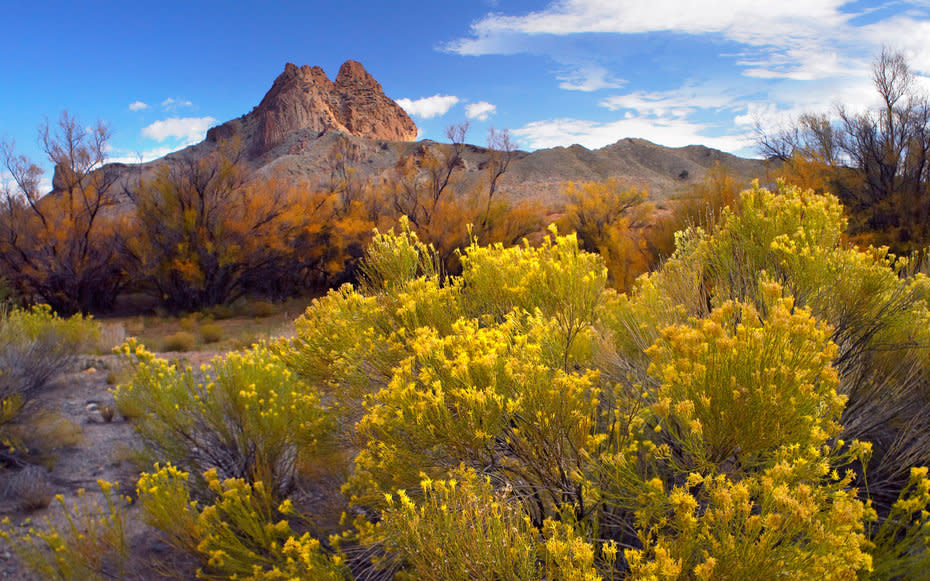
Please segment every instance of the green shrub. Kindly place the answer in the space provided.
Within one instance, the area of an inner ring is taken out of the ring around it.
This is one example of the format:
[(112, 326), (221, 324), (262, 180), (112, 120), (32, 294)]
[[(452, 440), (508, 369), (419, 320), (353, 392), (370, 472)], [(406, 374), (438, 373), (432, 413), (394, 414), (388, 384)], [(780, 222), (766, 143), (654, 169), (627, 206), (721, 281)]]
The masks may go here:
[(193, 350), (197, 342), (196, 336), (192, 333), (185, 331), (179, 331), (165, 337), (162, 343), (163, 350), (167, 352), (185, 352)]
[[(40, 306), (27, 310), (0, 306), (0, 451), (6, 449), (8, 454), (17, 452), (13, 449), (26, 447), (21, 440), (22, 435), (27, 436), (43, 429), (44, 423), (40, 421), (36, 427), (22, 422), (21, 412), (26, 409), (27, 403), (50, 384), (56, 377), (69, 370), (83, 350), (91, 348), (99, 338), (100, 326), (91, 320), (76, 316), (65, 319), (55, 316), (47, 306)], [(55, 438), (54, 447), (62, 438)]]
[(76, 316), (65, 319), (55, 316), (47, 306), (38, 306), (28, 310), (0, 308), (0, 394), (0, 401), (17, 393), (28, 399), (37, 391), (47, 386), (54, 377), (68, 369), (83, 350), (91, 348), (99, 336), (99, 325), (89, 319)]
[(377, 525), (359, 524), (362, 544), (379, 548), (386, 556), (374, 562), (377, 568), (402, 571), (395, 578), (436, 581), (576, 579), (580, 581), (601, 579), (594, 564), (595, 550), (569, 523), (546, 522), (541, 531), (525, 516), (518, 500), (506, 494), (495, 492), (488, 481), (479, 477), (473, 471), (458, 471), (448, 480), (424, 480), (421, 484), (424, 499), (418, 505), (402, 490), (388, 496), (387, 505)]

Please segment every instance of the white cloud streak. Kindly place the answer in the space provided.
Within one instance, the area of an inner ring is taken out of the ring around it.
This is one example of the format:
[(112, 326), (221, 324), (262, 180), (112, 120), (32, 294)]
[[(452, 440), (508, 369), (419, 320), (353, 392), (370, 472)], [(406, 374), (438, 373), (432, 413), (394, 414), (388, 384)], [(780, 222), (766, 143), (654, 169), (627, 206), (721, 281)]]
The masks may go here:
[(149, 108), (149, 105), (141, 101), (135, 101), (128, 106), (128, 110), (135, 112), (141, 111)]
[(700, 144), (730, 152), (740, 152), (752, 144), (751, 137), (748, 133), (724, 136), (708, 136), (701, 133), (709, 127), (702, 124), (691, 123), (684, 120), (666, 120), (659, 122), (653, 119), (633, 117), (616, 121), (601, 123), (592, 121), (566, 118), (533, 122), (512, 132), (532, 149), (566, 146), (577, 143), (591, 149), (603, 147), (624, 138), (635, 137), (646, 139), (670, 147), (681, 147), (694, 144)]
[(183, 107), (190, 107), (194, 104), (191, 101), (182, 99), (167, 98), (161, 102), (162, 108), (167, 111), (175, 111)]
[(181, 140), (186, 144), (191, 144), (203, 139), (207, 131), (216, 121), (214, 117), (208, 116), (204, 117), (196, 117), (178, 118), (174, 117), (157, 121), (143, 128), (141, 133), (145, 137), (162, 142), (168, 139), (176, 139)]
[(442, 116), (461, 100), (456, 96), (436, 94), (432, 96), (413, 100), (406, 98), (399, 99), (396, 101), (408, 114), (425, 119)]
[(476, 119), (482, 121), (488, 120), (489, 116), (496, 112), (496, 105), (490, 103), (485, 101), (478, 101), (480, 102), (470, 103), (465, 106), (466, 116), (469, 119)]
[[(852, 22), (858, 13), (841, 10), (850, 0), (809, 0), (803, 3), (780, 0), (722, 0), (713, 3), (672, 0), (560, 0), (541, 10), (516, 16), (492, 13), (472, 25), (470, 36), (447, 43), (444, 49), (463, 55), (508, 54), (520, 52), (519, 46), (533, 37), (577, 35), (591, 33), (627, 35), (664, 32), (679, 34), (712, 36), (743, 45), (745, 49), (737, 63), (744, 68), (744, 74), (759, 78), (818, 79), (848, 70), (851, 65), (842, 58), (845, 48), (872, 44)], [(930, 66), (930, 51), (920, 39), (927, 38), (912, 26), (906, 26), (916, 33), (907, 35), (915, 49), (927, 53)], [(585, 84), (560, 78), (565, 89), (584, 90)], [(885, 28), (897, 28), (899, 37), (903, 29), (896, 23)], [(874, 33), (878, 36), (882, 31), (880, 26)]]

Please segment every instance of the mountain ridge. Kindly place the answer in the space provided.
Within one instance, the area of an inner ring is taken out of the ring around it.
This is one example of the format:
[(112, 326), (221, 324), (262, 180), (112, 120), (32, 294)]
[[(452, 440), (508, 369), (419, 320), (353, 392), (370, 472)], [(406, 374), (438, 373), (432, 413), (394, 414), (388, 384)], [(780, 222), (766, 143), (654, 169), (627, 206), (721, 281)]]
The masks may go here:
[[(353, 170), (359, 179), (377, 182), (391, 178), (393, 169), (407, 157), (429, 151), (441, 155), (454, 146), (427, 140), (416, 141), (417, 126), (405, 111), (384, 93), (382, 86), (359, 62), (347, 59), (332, 81), (320, 67), (287, 63), (259, 104), (246, 114), (210, 128), (203, 141), (144, 164), (109, 164), (101, 170), (121, 177), (127, 190), (161, 166), (189, 162), (213, 153), (224, 140), (241, 140), (246, 162), (257, 175), (278, 172), (298, 180), (320, 183), (330, 169), (332, 154), (348, 142), (354, 153)], [(515, 200), (535, 198), (543, 202), (558, 201), (566, 182), (615, 179), (648, 189), (655, 198), (664, 198), (703, 179), (705, 173), (717, 163), (727, 166), (737, 179), (748, 180), (764, 172), (763, 161), (740, 157), (700, 145), (670, 148), (637, 138), (625, 138), (601, 148), (589, 149), (578, 144), (531, 151), (513, 151), (512, 163), (499, 183), (502, 194)], [(489, 154), (486, 148), (469, 144), (463, 148), (459, 190), (466, 191), (480, 182)]]

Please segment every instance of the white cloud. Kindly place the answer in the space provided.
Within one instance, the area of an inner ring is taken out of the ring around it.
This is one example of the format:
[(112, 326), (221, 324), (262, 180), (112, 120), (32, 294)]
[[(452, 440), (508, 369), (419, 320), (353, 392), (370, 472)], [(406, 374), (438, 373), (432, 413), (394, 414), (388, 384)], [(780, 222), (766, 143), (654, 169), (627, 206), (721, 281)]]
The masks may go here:
[(603, 89), (618, 88), (624, 85), (627, 81), (620, 79), (615, 79), (609, 75), (607, 69), (601, 66), (583, 66), (574, 71), (562, 74), (557, 77), (561, 82), (558, 87), (567, 90), (572, 90), (586, 92), (590, 92)]
[(536, 121), (512, 132), (532, 149), (566, 146), (577, 143), (591, 149), (603, 147), (624, 138), (631, 137), (641, 138), (670, 147), (680, 147), (695, 144), (700, 144), (730, 152), (740, 152), (752, 145), (752, 136), (746, 133), (737, 135), (719, 136), (708, 136), (701, 133), (709, 127), (707, 125), (688, 122), (680, 119), (659, 121), (637, 117), (633, 117), (607, 123), (567, 118)]
[(472, 38), (461, 39), (448, 46), (451, 50), (465, 54), (484, 54), (484, 42), (498, 35), (512, 33), (530, 35), (548, 34), (561, 35), (584, 33), (611, 33), (632, 34), (663, 31), (690, 34), (718, 33), (734, 41), (755, 45), (773, 44), (790, 47), (792, 40), (815, 37), (819, 32), (844, 25), (853, 15), (839, 11), (848, 0), (809, 0), (803, 3), (780, 0), (721, 0), (712, 4), (699, 2), (682, 2), (678, 0), (560, 0), (546, 9), (521, 16), (491, 14), (472, 25)]
[(413, 100), (406, 98), (398, 99), (397, 102), (408, 114), (426, 119), (443, 115), (459, 102), (460, 100), (457, 96), (436, 94), (432, 96)]
[(148, 162), (163, 157), (168, 154), (186, 147), (191, 144), (186, 144), (177, 146), (162, 146), (139, 152), (130, 152), (126, 150), (119, 150), (119, 155), (107, 157), (108, 163), (122, 163), (131, 164)]
[(147, 109), (149, 108), (149, 105), (141, 101), (135, 101), (128, 106), (129, 110), (135, 112)]
[(470, 103), (465, 106), (466, 113), (466, 117), (470, 119), (476, 119), (482, 121), (487, 120), (489, 116), (496, 112), (496, 105), (494, 105), (485, 101), (478, 101), (480, 102)]
[(639, 91), (627, 94), (611, 96), (600, 101), (600, 105), (612, 110), (629, 109), (642, 116), (685, 118), (700, 109), (710, 109), (719, 110), (737, 107), (737, 99), (730, 95), (728, 90), (721, 87), (709, 85), (695, 86), (687, 85), (676, 89), (665, 91)]
[(191, 101), (187, 100), (170, 98), (166, 98), (166, 99), (162, 101), (161, 105), (165, 110), (170, 111), (174, 111), (182, 107), (189, 107), (193, 105)]
[[(590, 33), (629, 35), (662, 32), (690, 35), (709, 35), (744, 45), (746, 50), (740, 61), (750, 75), (769, 78), (779, 77), (797, 79), (820, 78), (848, 68), (848, 63), (842, 63), (840, 47), (861, 46), (864, 42), (858, 30), (851, 22), (858, 14), (842, 10), (849, 0), (809, 0), (805, 3), (780, 0), (722, 0), (713, 3), (672, 0), (559, 0), (542, 10), (516, 16), (491, 13), (471, 26), (471, 36), (449, 42), (444, 49), (464, 55), (507, 54), (519, 52), (521, 43), (526, 47), (533, 37), (574, 35)], [(564, 88), (581, 87), (586, 85), (562, 77)], [(912, 38), (915, 45), (924, 37), (916, 33)], [(598, 86), (594, 76), (591, 86)]]
[(207, 131), (216, 121), (213, 117), (207, 116), (206, 117), (170, 118), (154, 122), (141, 130), (143, 136), (162, 142), (170, 138), (181, 140), (186, 144), (194, 143), (203, 139)]

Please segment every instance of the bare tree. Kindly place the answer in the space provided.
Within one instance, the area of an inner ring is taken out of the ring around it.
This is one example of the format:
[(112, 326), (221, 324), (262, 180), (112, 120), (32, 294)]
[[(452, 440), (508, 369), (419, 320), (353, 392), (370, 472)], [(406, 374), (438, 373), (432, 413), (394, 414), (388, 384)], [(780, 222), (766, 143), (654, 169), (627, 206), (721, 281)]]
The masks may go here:
[(111, 306), (124, 281), (113, 242), (115, 218), (103, 215), (106, 208), (116, 203), (113, 188), (116, 176), (103, 171), (110, 131), (102, 121), (88, 130), (74, 117), (64, 111), (54, 127), (46, 121), (40, 129), (40, 140), (48, 159), (55, 167), (52, 193), (46, 196), (40, 189), (43, 170), (22, 155), (16, 155), (14, 143), (0, 143), (0, 159), (12, 177), (14, 185), (6, 187), (2, 194), (2, 215), (0, 219), (0, 264), (6, 277), (17, 290), (25, 295), (36, 295), (47, 302), (58, 312), (67, 313), (104, 309)]
[(454, 171), (463, 167), (463, 156), (466, 135), (469, 127), (468, 122), (447, 126), (446, 135), (452, 146), (433, 152), (424, 145), (415, 153), (400, 161), (395, 169), (395, 189), (392, 195), (395, 209), (399, 214), (406, 215), (417, 228), (429, 226), (443, 196), (453, 182)]
[(802, 115), (793, 127), (771, 134), (757, 128), (759, 150), (766, 156), (788, 161), (794, 156), (817, 161), (838, 170), (847, 165), (856, 173), (856, 185), (847, 186), (836, 192), (852, 212), (851, 230), (878, 234), (877, 241), (891, 245), (896, 252), (909, 252), (923, 247), (930, 239), (930, 129), (930, 100), (919, 89), (912, 71), (902, 53), (884, 49), (873, 64), (872, 81), (881, 102), (877, 108), (856, 113), (843, 106), (836, 107), (836, 122), (824, 115)]

